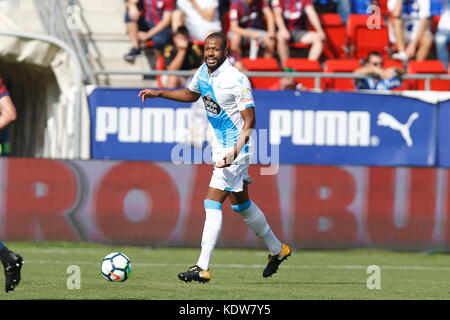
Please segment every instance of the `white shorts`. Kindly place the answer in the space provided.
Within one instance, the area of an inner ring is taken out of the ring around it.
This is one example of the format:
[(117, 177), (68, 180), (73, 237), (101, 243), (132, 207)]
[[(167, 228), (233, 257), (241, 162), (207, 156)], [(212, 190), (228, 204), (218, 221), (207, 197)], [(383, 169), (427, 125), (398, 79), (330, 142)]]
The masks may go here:
[[(233, 192), (239, 192), (243, 191), (244, 182), (253, 183), (249, 175), (248, 170), (252, 156), (249, 152), (245, 154), (240, 153), (231, 166), (223, 168), (218, 168), (214, 166), (213, 174), (210, 182), (209, 187), (221, 190)], [(212, 156), (215, 164), (219, 159), (223, 158), (217, 154)]]
[(209, 186), (210, 187), (221, 190), (233, 192), (239, 192), (243, 191), (244, 182), (253, 183), (248, 173), (249, 164), (232, 164), (231, 166), (223, 168), (214, 167), (213, 174)]

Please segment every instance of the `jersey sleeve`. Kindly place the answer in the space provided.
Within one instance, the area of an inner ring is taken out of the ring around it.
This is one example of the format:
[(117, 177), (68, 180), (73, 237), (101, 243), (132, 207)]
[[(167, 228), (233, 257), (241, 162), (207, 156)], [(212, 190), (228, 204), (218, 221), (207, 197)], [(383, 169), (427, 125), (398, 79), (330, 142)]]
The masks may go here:
[(247, 108), (255, 106), (254, 101), (252, 94), (252, 90), (251, 85), (249, 80), (246, 76), (242, 74), (233, 89), (233, 93), (235, 98), (235, 101), (239, 111), (243, 111)]
[(3, 96), (9, 95), (9, 92), (7, 90), (5, 85), (4, 84), (2, 79), (0, 77), (0, 98), (5, 97)]
[(201, 93), (198, 84), (198, 79), (202, 66), (200, 66), (197, 70), (196, 72), (190, 81), (187, 86), (187, 90), (188, 89), (193, 92), (200, 93)]

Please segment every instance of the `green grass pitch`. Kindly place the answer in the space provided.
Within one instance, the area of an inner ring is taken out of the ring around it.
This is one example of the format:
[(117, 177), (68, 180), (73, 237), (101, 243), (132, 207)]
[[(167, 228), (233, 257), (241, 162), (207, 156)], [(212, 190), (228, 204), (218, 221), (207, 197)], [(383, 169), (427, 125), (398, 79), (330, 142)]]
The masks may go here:
[[(242, 249), (216, 249), (211, 266), (212, 280), (207, 284), (193, 283), (185, 283), (177, 279), (177, 274), (196, 262), (200, 249), (190, 248), (149, 248), (126, 246), (110, 246), (81, 243), (15, 243), (7, 242), (8, 247), (22, 255), (25, 261), (22, 276), (22, 281), (15, 291), (8, 294), (4, 293), (3, 272), (0, 277), (1, 290), (0, 299), (131, 299), (172, 300), (246, 300), (361, 299), (450, 299), (450, 255), (437, 253), (431, 254), (363, 249), (343, 251), (329, 251), (293, 250), (293, 255), (282, 264), (278, 272), (273, 277), (266, 279), (262, 277), (262, 272), (267, 260), (267, 252), (262, 250)], [(114, 251), (122, 252), (129, 256), (133, 264), (133, 272), (129, 280), (122, 283), (107, 282), (100, 274), (100, 265), (103, 257)], [(66, 272), (71, 265), (79, 265), (81, 272), (81, 289), (68, 289), (67, 280), (72, 274)], [(371, 275), (366, 272), (369, 265), (376, 265), (380, 267), (380, 289), (368, 289), (367, 280)]]

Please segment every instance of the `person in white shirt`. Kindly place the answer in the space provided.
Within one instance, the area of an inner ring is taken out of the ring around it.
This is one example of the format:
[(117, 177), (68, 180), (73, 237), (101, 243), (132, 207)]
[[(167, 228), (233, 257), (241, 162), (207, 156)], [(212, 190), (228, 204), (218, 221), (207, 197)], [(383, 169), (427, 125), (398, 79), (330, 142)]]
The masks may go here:
[(449, 0), (444, 0), (443, 3), (442, 12), (435, 37), (435, 41), (437, 56), (439, 60), (443, 63), (446, 69), (448, 69), (449, 63), (449, 51), (448, 46), (450, 43), (450, 9)]
[(190, 35), (193, 40), (202, 41), (212, 32), (219, 32), (222, 28), (218, 9), (219, 5), (218, 0), (177, 0), (176, 9), (173, 13), (172, 20), (172, 29), (173, 31), (177, 30), (180, 25), (184, 25), (188, 28)]
[(414, 58), (418, 61), (426, 60), (430, 52), (433, 41), (433, 36), (430, 30), (430, 0), (388, 0), (387, 6), (392, 19), (389, 24), (389, 35), (391, 43), (396, 43), (398, 51), (391, 58), (401, 60), (405, 62)]
[(205, 39), (204, 54), (205, 63), (197, 71), (187, 88), (176, 90), (158, 90), (150, 89), (142, 90), (139, 94), (143, 102), (148, 98), (162, 98), (184, 102), (195, 102), (201, 97), (204, 103), (212, 138), (212, 148), (214, 167), (213, 173), (204, 204), (206, 215), (201, 244), (201, 252), (197, 264), (178, 275), (179, 279), (186, 282), (196, 281), (201, 282), (207, 282), (212, 278), (209, 269), (209, 263), (219, 237), (222, 225), (222, 204), (228, 197), (234, 211), (241, 215), (243, 219), (248, 225), (264, 242), (269, 250), (269, 261), (263, 272), (263, 277), (269, 277), (277, 271), (280, 264), (292, 253), (289, 246), (280, 242), (271, 229), (261, 209), (249, 199), (248, 186), (251, 181), (248, 171), (251, 154), (249, 146), (251, 142), (250, 136), (255, 126), (256, 119), (254, 103), (250, 83), (247, 77), (237, 69), (233, 67), (227, 57), (228, 52), (226, 35), (222, 33), (213, 33)]

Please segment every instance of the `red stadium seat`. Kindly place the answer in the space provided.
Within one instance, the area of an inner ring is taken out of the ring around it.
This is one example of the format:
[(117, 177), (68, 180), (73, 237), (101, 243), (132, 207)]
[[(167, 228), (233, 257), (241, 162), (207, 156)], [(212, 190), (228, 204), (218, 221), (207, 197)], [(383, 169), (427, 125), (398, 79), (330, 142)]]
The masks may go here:
[(323, 29), (326, 35), (326, 40), (324, 48), (323, 55), (328, 58), (345, 58), (347, 55), (347, 47), (346, 43), (347, 41), (345, 24), (342, 21), (341, 17), (337, 14), (329, 13), (319, 15)]
[[(358, 59), (330, 59), (324, 62), (324, 72), (328, 72), (333, 73), (343, 72), (350, 73), (361, 66)], [(321, 84), (321, 88), (325, 90), (335, 89), (338, 90), (354, 90), (355, 88), (353, 79), (323, 78)]]
[(151, 40), (149, 40), (145, 42), (144, 45), (145, 48), (150, 48), (154, 46), (154, 42)]
[(438, 24), (439, 24), (440, 16), (436, 15), (432, 15), (434, 16), (431, 16), (431, 31), (434, 35), (436, 33)]
[[(302, 72), (321, 72), (322, 70), (319, 61), (311, 60), (300, 58), (290, 58), (285, 61), (285, 65), (287, 68), (291, 68), (297, 71)], [(314, 77), (304, 77), (306, 78), (300, 77), (302, 78), (295, 78), (296, 83), (301, 84), (303, 88), (311, 89), (315, 88)]]
[[(275, 58), (259, 58), (253, 59), (247, 58), (243, 58), (241, 61), (244, 67), (249, 71), (272, 71), (277, 72), (281, 71), (279, 64)], [(250, 77), (250, 80), (254, 89), (268, 89), (272, 87), (280, 80), (276, 77)]]
[[(407, 69), (407, 73), (414, 74), (425, 73), (446, 74), (445, 66), (441, 61), (437, 60), (428, 60), (424, 61), (410, 61)], [(450, 80), (445, 80), (435, 79), (430, 81), (430, 90), (441, 91), (450, 91)], [(413, 90), (425, 90), (425, 80), (408, 80), (408, 89)]]
[(380, 19), (380, 29), (369, 29), (367, 25), (370, 15), (355, 14), (351, 14), (348, 16), (347, 29), (347, 36), (349, 40), (350, 52), (350, 56), (354, 58), (364, 58), (372, 51), (378, 51), (386, 58), (389, 54), (389, 39), (387, 27), (383, 19)]
[(387, 5), (388, 0), (372, 0), (372, 4), (375, 5), (376, 5), (380, 8), (380, 12), (383, 17), (388, 17), (390, 14), (388, 10)]

